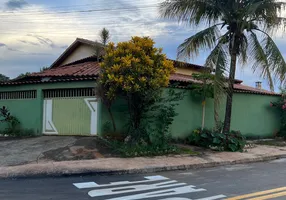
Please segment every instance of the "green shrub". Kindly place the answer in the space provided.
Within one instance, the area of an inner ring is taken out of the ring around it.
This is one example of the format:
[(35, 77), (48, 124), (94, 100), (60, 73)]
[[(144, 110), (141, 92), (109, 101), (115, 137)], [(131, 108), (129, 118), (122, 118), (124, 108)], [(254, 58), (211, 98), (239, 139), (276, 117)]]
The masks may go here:
[(179, 105), (179, 101), (183, 99), (185, 94), (185, 91), (176, 92), (174, 89), (168, 89), (167, 91), (167, 95), (156, 100), (158, 101), (150, 107), (148, 112), (145, 118), (146, 123), (145, 125), (147, 128), (147, 133), (151, 142), (152, 145), (157, 146), (168, 145), (166, 144), (170, 143), (171, 137), (170, 128), (175, 118), (178, 114), (176, 111), (176, 106)]
[(149, 145), (143, 141), (139, 143), (135, 144), (125, 143), (127, 142), (121, 142), (113, 140), (108, 140), (102, 139), (107, 146), (115, 153), (118, 154), (122, 157), (136, 157), (151, 156), (149, 157), (171, 154), (178, 154), (180, 151), (176, 146), (172, 145), (160, 145), (162, 146)]
[(238, 131), (232, 131), (229, 133), (223, 133), (215, 131), (207, 130), (208, 129), (200, 130), (202, 129), (197, 129), (192, 132), (192, 133), (187, 139), (188, 143), (191, 144), (204, 147), (207, 148), (213, 148), (220, 151), (231, 151), (233, 152), (238, 151), (242, 151), (246, 143), (246, 141), (243, 135)]

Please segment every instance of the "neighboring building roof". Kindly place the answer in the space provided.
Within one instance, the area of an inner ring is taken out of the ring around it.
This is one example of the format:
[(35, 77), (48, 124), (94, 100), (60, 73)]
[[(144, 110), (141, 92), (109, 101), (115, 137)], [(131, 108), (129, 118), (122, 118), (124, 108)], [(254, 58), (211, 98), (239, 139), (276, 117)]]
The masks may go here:
[(234, 88), (236, 91), (236, 92), (247, 93), (255, 93), (260, 94), (275, 95), (280, 95), (280, 94), (266, 90), (262, 89), (260, 89), (253, 87), (248, 86), (241, 84), (236, 84), (235, 83)]
[[(241, 84), (240, 80), (237, 80), (234, 85), (234, 88), (235, 92), (242, 93), (262, 94), (267, 95), (275, 95), (279, 96), (280, 94), (266, 90), (262, 89), (260, 89), (248, 86)], [(184, 82), (197, 83), (199, 82), (200, 84), (200, 81), (195, 80), (192, 76), (180, 74), (173, 74), (170, 79), (172, 81)]]
[(167, 59), (174, 62), (174, 67), (179, 68), (191, 68), (199, 70), (204, 70), (208, 71), (209, 70), (210, 72), (210, 69), (203, 66), (189, 63), (176, 60), (171, 59)]
[[(51, 68), (55, 68), (59, 67), (62, 62), (79, 46), (82, 44), (88, 45), (91, 46), (95, 46), (99, 45), (103, 47), (104, 46), (100, 43), (93, 41), (81, 38), (77, 38), (60, 56), (50, 67)], [(198, 70), (208, 70), (210, 69), (203, 66), (193, 64), (175, 60), (170, 59), (168, 60), (174, 61), (174, 63), (175, 67), (188, 68), (192, 68)]]
[[(99, 62), (95, 61), (96, 57), (90, 57), (56, 68), (54, 68), (43, 71), (44, 72), (33, 73), (21, 79), (0, 83), (0, 85), (13, 85), (28, 84), (48, 82), (59, 82), (76, 81), (91, 80), (95, 80), (100, 72)], [(281, 95), (276, 93), (269, 91), (248, 86), (241, 84), (241, 80), (237, 80), (234, 85), (235, 92), (246, 93), (258, 94), (269, 95)], [(187, 75), (175, 73), (170, 76), (170, 81), (176, 82), (187, 83), (200, 83), (200, 81), (194, 79), (191, 75)]]
[(55, 68), (60, 66), (60, 65), (71, 53), (73, 51), (79, 46), (82, 44), (91, 45), (89, 46), (94, 46), (98, 45), (103, 47), (103, 44), (102, 44), (98, 42), (93, 41), (81, 38), (77, 38), (61, 55), (60, 56), (50, 67), (51, 68)]

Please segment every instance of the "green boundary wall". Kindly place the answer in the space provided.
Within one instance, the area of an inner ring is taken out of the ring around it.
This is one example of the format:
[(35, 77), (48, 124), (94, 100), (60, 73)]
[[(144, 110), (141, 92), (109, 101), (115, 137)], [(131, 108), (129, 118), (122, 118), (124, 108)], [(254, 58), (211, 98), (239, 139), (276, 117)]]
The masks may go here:
[[(278, 112), (274, 109), (270, 107), (270, 102), (279, 100), (279, 96), (272, 96), (242, 93), (235, 93), (233, 103), (233, 111), (231, 128), (234, 130), (239, 130), (245, 135), (255, 137), (269, 137), (279, 130), (280, 120)], [(39, 134), (42, 134), (43, 109), (43, 99), (42, 90), (47, 89), (81, 88), (94, 87), (95, 81), (83, 81), (79, 82), (55, 83), (48, 83), (12, 86), (0, 86), (0, 92), (7, 91), (37, 90), (37, 98), (30, 100), (0, 100), (0, 106), (6, 106), (10, 110), (11, 114), (15, 116), (20, 120), (22, 127), (32, 129)], [(201, 99), (192, 95), (190, 91), (186, 91), (186, 95), (184, 99), (180, 101), (177, 107), (178, 116), (176, 117), (171, 129), (172, 136), (182, 138), (190, 134), (192, 130), (201, 127), (202, 111)], [(126, 103), (122, 99), (115, 102), (112, 108), (118, 129), (123, 130), (126, 126), (128, 116)], [(110, 120), (107, 110), (100, 102), (98, 105), (98, 134), (101, 134), (105, 126)], [(206, 106), (206, 112), (205, 123), (207, 128), (213, 128), (213, 99), (207, 99)], [(225, 98), (222, 98), (220, 108), (220, 116), (223, 120), (224, 114)], [(3, 123), (0, 128), (0, 130), (4, 128)]]

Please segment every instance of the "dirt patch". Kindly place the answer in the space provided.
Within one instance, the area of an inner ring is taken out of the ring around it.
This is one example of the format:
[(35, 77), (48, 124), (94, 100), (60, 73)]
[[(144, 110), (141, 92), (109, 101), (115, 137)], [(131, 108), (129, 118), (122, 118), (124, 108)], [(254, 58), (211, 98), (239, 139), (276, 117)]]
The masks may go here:
[(115, 157), (113, 156), (115, 155), (111, 154), (111, 150), (98, 138), (94, 137), (76, 137), (76, 141), (74, 143), (67, 146), (58, 148), (43, 152), (41, 157), (40, 160), (64, 161), (75, 160), (85, 160), (102, 158), (107, 157)]

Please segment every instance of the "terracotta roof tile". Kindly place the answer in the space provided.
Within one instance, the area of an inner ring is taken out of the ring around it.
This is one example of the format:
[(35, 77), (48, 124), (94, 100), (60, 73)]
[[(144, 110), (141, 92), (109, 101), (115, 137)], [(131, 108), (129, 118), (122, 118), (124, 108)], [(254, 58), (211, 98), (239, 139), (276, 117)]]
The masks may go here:
[(30, 80), (24, 80), (14, 81), (4, 82), (0, 83), (0, 85), (15, 85), (30, 84), (34, 84), (49, 83), (64, 82), (79, 81), (96, 80), (97, 77), (82, 77), (66, 78), (56, 77), (58, 78), (53, 78), (49, 80), (45, 81), (41, 80), (42, 79)]
[(202, 83), (200, 81), (196, 80), (191, 76), (177, 73), (173, 74), (171, 74), (170, 81), (186, 82), (198, 83)]
[[(88, 80), (95, 80), (100, 72), (100, 67), (98, 62), (92, 61), (87, 61), (83, 60), (82, 63), (78, 62), (73, 63), (63, 66), (56, 68), (49, 69), (42, 72), (36, 73), (32, 73), (31, 75), (27, 76), (22, 79), (6, 82), (0, 83), (2, 85), (9, 85), (30, 84), (34, 83), (53, 82), (75, 81)], [(247, 93), (259, 94), (270, 95), (281, 95), (276, 93), (269, 91), (248, 86), (240, 84), (235, 83), (234, 88), (236, 92)], [(176, 73), (171, 75), (170, 80), (172, 81), (190, 83), (201, 83), (201, 81), (195, 80), (191, 75), (187, 75)], [(42, 80), (43, 77), (51, 77), (51, 79), (46, 81)]]
[(58, 77), (65, 76), (76, 76), (74, 77), (83, 76), (97, 76), (100, 71), (100, 67), (98, 62), (94, 62), (90, 61), (90, 62), (79, 63), (77, 64), (67, 65), (57, 68), (49, 69), (42, 72), (37, 73), (33, 73), (28, 76), (31, 77), (49, 77), (60, 76)]
[(234, 89), (238, 92), (245, 92), (252, 93), (263, 94), (276, 95), (280, 95), (280, 94), (266, 90), (262, 89), (260, 89), (253, 87), (248, 86), (241, 84), (234, 84)]

